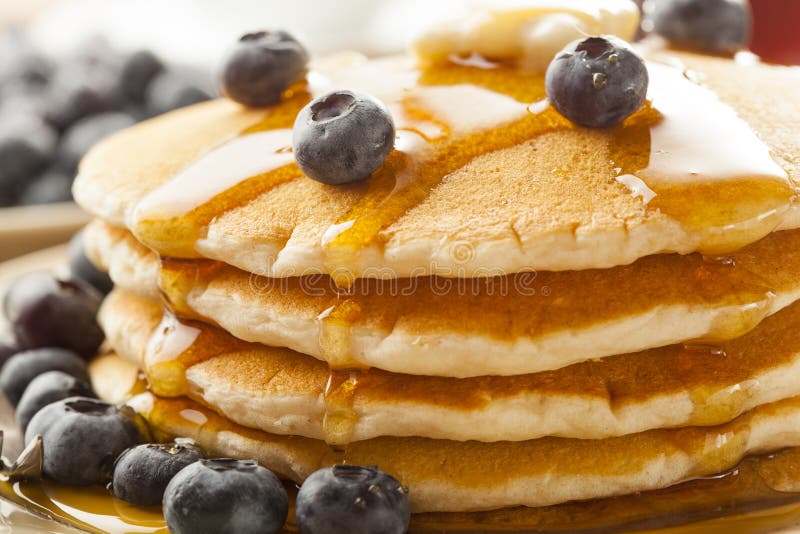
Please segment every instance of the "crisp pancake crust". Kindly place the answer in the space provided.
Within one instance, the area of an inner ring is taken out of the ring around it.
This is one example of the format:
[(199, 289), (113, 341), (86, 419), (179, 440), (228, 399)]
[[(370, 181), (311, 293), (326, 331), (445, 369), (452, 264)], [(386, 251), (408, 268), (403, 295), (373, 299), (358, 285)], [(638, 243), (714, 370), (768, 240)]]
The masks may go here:
[(345, 344), (356, 363), (402, 373), (451, 376), (511, 375), (554, 369), (582, 361), (693, 340), (718, 341), (735, 338), (800, 297), (800, 230), (777, 232), (735, 254), (731, 262), (707, 262), (698, 256), (661, 255), (642, 259), (629, 266), (600, 270), (527, 274), (483, 282), (476, 280), (454, 282), (424, 278), (392, 282), (362, 281), (355, 285), (350, 295), (340, 296), (327, 277), (281, 280), (257, 277), (221, 263), (198, 260), (165, 260), (161, 269), (158, 259), (127, 232), (97, 220), (86, 229), (87, 250), (101, 268), (109, 270), (114, 283), (128, 291), (154, 299), (161, 298), (157, 280), (176, 314), (211, 321), (243, 340), (286, 347), (336, 364), (336, 355), (321, 336), (336, 320), (345, 325)]
[[(721, 424), (756, 406), (800, 394), (800, 305), (794, 305), (768, 319), (748, 335), (723, 344), (717, 350), (685, 349), (673, 346), (574, 365), (557, 371), (512, 377), (441, 378), (395, 374), (376, 370), (357, 374), (346, 409), (352, 416), (348, 439), (362, 440), (384, 435), (429, 437), (459, 440), (527, 440), (549, 435), (594, 439), (629, 434), (654, 428)], [(294, 434), (329, 440), (331, 429), (324, 424), (327, 415), (340, 407), (325, 389), (330, 374), (325, 363), (289, 350), (244, 343), (216, 329), (196, 322), (185, 323), (195, 336), (181, 346), (184, 352), (166, 352), (181, 336), (163, 337), (162, 307), (158, 303), (117, 290), (106, 300), (100, 317), (111, 344), (118, 353), (145, 370), (152, 392), (167, 396), (189, 395), (242, 425), (279, 434)]]
[[(243, 182), (239, 192), (214, 196), (213, 207), (204, 205), (162, 227), (147, 220), (135, 225), (137, 203), (203, 154), (258, 122), (286, 130), (303, 98), (297, 95), (280, 107), (267, 113), (243, 109), (225, 101), (203, 104), (138, 125), (98, 145), (83, 162), (74, 193), (84, 208), (116, 225), (129, 224), (148, 245), (169, 256), (216, 258), (254, 273), (278, 277), (296, 276), (310, 271), (336, 273), (340, 266), (357, 276), (388, 278), (434, 273), (451, 277), (484, 276), (499, 272), (600, 268), (629, 263), (642, 256), (662, 252), (688, 253), (700, 248), (715, 253), (757, 240), (778, 225), (788, 229), (799, 225), (798, 209), (789, 207), (790, 187), (768, 181), (753, 181), (726, 168), (733, 181), (699, 183), (677, 193), (664, 185), (648, 206), (628, 178), (621, 158), (630, 157), (633, 171), (648, 164), (649, 150), (639, 155), (630, 143), (661, 142), (637, 124), (660, 126), (658, 110), (643, 110), (627, 131), (574, 129), (548, 111), (540, 115), (545, 124), (533, 140), (520, 133), (521, 140), (491, 151), (494, 137), (474, 141), (489, 152), (466, 146), (480, 155), (417, 186), (410, 198), (389, 195), (394, 185), (379, 176), (360, 185), (335, 189), (294, 174), (289, 165), (277, 174)], [(745, 119), (791, 176), (797, 176), (800, 145), (795, 129), (800, 117), (795, 88), (800, 82), (800, 69), (737, 65), (733, 61), (675, 53), (671, 60), (681, 61)], [(449, 71), (422, 74), (425, 101), (443, 109), (447, 120), (472, 120), (464, 129), (501, 125), (525, 116), (524, 103), (543, 96), (528, 88), (537, 85), (517, 72), (472, 69), (461, 84), (463, 73), (454, 67)], [(394, 58), (377, 63), (389, 73), (384, 85), (408, 81), (407, 60)], [(447, 108), (449, 94), (453, 103), (463, 97), (476, 117)], [(358, 62), (345, 82), (358, 85), (358, 77), (367, 78)], [(184, 202), (192, 189), (205, 184), (197, 181), (183, 185), (186, 195), (175, 194), (175, 202)], [(403, 167), (401, 153), (387, 163), (387, 174)], [(756, 138), (730, 154), (749, 152)], [(489, 95), (480, 86), (499, 87), (499, 93)], [(416, 113), (415, 103), (404, 102), (406, 113)], [(347, 70), (333, 62), (332, 73)], [(478, 115), (496, 109), (499, 117)], [(721, 126), (719, 142), (723, 142), (727, 128)], [(704, 117), (713, 125), (717, 116)]]

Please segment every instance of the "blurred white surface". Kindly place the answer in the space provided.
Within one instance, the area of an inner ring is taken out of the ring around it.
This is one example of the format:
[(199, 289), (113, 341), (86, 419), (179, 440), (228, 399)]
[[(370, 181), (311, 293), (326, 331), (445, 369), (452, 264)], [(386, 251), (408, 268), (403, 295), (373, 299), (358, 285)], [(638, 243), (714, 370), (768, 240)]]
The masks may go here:
[(123, 48), (150, 48), (173, 60), (201, 64), (215, 64), (227, 48), (243, 33), (259, 29), (282, 28), (292, 32), (317, 55), (350, 48), (375, 55), (401, 51), (420, 28), (451, 11), (456, 6), (463, 5), (466, 0), (341, 0), (337, 2), (322, 2), (318, 0), (172, 0), (168, 2), (156, 0), (61, 0), (54, 2), (35, 19), (33, 25), (33, 37), (47, 50), (56, 54), (68, 51), (93, 34), (101, 33), (109, 38), (111, 44)]

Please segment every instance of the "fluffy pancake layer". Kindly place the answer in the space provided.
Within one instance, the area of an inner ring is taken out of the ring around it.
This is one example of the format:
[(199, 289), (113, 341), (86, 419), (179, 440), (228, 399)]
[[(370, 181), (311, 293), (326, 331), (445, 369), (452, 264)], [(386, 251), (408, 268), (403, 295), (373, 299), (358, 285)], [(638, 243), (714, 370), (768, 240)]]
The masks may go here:
[[(622, 524), (632, 528), (642, 521), (642, 528), (651, 528), (655, 525), (667, 526), (720, 515), (751, 510), (755, 507), (773, 506), (794, 500), (799, 489), (795, 475), (800, 467), (800, 449), (794, 448), (770, 455), (747, 459), (726, 475), (697, 479), (664, 490), (632, 494), (608, 499), (598, 499), (537, 508), (516, 507), (477, 513), (451, 513), (415, 514), (412, 520), (413, 531), (437, 531), (452, 527), (471, 530), (554, 531), (618, 527)], [(105, 401), (117, 402), (143, 392), (145, 385), (136, 366), (111, 353), (96, 358), (89, 367), (95, 389)], [(179, 418), (194, 421), (195, 425), (209, 424), (225, 424), (223, 420), (187, 401), (170, 403), (152, 400), (160, 404), (160, 411), (163, 420), (175, 420), (170, 414), (177, 412)], [(232, 448), (218, 454), (246, 456), (247, 451)], [(776, 518), (770, 517), (767, 524), (773, 528), (776, 524)], [(150, 399), (135, 401), (148, 408)], [(235, 430), (253, 435), (239, 427), (229, 426)], [(174, 425), (170, 424), (162, 424), (161, 430)], [(162, 434), (163, 439), (174, 436)]]
[[(543, 97), (541, 80), (505, 68), (485, 69), (451, 66), (441, 71), (419, 73), (402, 57), (372, 62), (338, 59), (320, 68), (314, 80), (351, 87), (371, 86), (376, 83), (395, 91), (408, 83), (421, 93), (401, 102), (404, 115), (422, 120), (428, 131), (401, 130), (420, 142), (467, 121), (466, 128), (505, 128), (513, 116), (544, 122), (537, 135), (495, 144), (496, 136), (480, 137), (455, 151), (472, 154), (459, 165), (436, 172), (399, 197), (391, 192), (404, 187), (403, 152), (387, 163), (385, 177), (338, 189), (307, 179), (289, 164), (278, 174), (242, 181), (235, 192), (224, 191), (165, 225), (135, 224), (139, 202), (211, 150), (249, 128), (290, 128), (297, 110), (309, 97), (300, 92), (270, 112), (246, 110), (225, 100), (204, 104), (140, 124), (98, 145), (84, 161), (74, 190), (77, 200), (89, 211), (117, 225), (128, 224), (149, 245), (166, 256), (205, 257), (224, 261), (254, 273), (278, 277), (296, 276), (309, 271), (333, 273), (342, 266), (355, 276), (389, 278), (433, 273), (453, 277), (472, 277), (537, 269), (556, 270), (602, 268), (629, 263), (640, 257), (659, 252), (689, 253), (703, 246), (703, 240), (734, 238), (736, 247), (756, 240), (777, 226), (798, 227), (798, 210), (789, 207), (790, 187), (772, 192), (771, 185), (731, 171), (724, 180), (697, 184), (678, 194), (666, 186), (649, 205), (626, 173), (621, 158), (632, 157), (631, 173), (649, 166), (650, 144), (658, 141), (648, 128), (661, 126), (659, 110), (645, 110), (622, 129), (592, 130), (574, 128), (552, 113), (524, 106)], [(745, 66), (724, 59), (678, 54), (666, 59), (683, 65), (731, 106), (773, 150), (775, 158), (791, 176), (797, 176), (800, 144), (794, 130), (800, 116), (795, 89), (800, 80), (800, 70), (759, 65)], [(206, 184), (192, 181), (176, 188), (175, 205), (184, 203)], [(735, 147), (734, 155), (750, 151), (752, 142)], [(444, 118), (429, 116), (427, 104), (442, 112)], [(349, 238), (331, 249), (343, 233)], [(708, 135), (703, 142), (714, 143), (716, 136)], [(528, 110), (542, 117), (525, 118)], [(706, 106), (697, 115), (713, 112)], [(720, 140), (728, 131), (721, 126)]]
[(535, 273), (485, 280), (408, 279), (392, 281), (361, 280), (346, 295), (339, 294), (328, 277), (278, 280), (254, 276), (225, 264), (200, 260), (166, 260), (162, 263), (128, 232), (98, 220), (87, 227), (86, 241), (91, 258), (110, 273), (117, 286), (152, 299), (160, 298), (162, 290), (177, 315), (214, 322), (241, 339), (292, 349), (335, 364), (349, 358), (354, 366), (370, 366), (401, 373), (457, 377), (522, 374), (560, 368), (577, 362), (693, 340), (709, 343), (737, 337), (800, 297), (800, 230), (777, 232), (738, 252), (729, 261), (714, 263), (697, 256), (662, 255), (640, 259), (631, 265), (604, 270)]
[(800, 445), (800, 401), (795, 398), (759, 407), (728, 424), (715, 427), (662, 430), (603, 440), (575, 440), (551, 438), (519, 442), (478, 443), (412, 438), (380, 438), (354, 443), (337, 452), (320, 440), (264, 433), (234, 424), (199, 404), (184, 398), (164, 399), (146, 393), (131, 400), (130, 404), (146, 418), (152, 429), (164, 438), (190, 437), (213, 455), (257, 458), (259, 462), (282, 476), (300, 482), (318, 468), (344, 462), (359, 465), (376, 465), (395, 476), (412, 489), (410, 495), (413, 512), (487, 510), (513, 506), (546, 506), (563, 502), (608, 497), (667, 487), (689, 479), (723, 472), (739, 463), (745, 455), (764, 453)]
[[(555, 371), (509, 377), (481, 377), (462, 379), (395, 374), (378, 370), (348, 373), (331, 373), (323, 362), (289, 350), (242, 342), (223, 331), (200, 322), (181, 323), (166, 315), (158, 303), (117, 290), (108, 297), (101, 311), (101, 321), (112, 347), (122, 356), (144, 369), (152, 391), (161, 396), (190, 396), (237, 423), (277, 434), (300, 435), (341, 443), (383, 436), (420, 436), (453, 440), (522, 441), (549, 435), (589, 439), (630, 434), (656, 428), (720, 424), (762, 404), (800, 395), (800, 305), (794, 305), (767, 319), (751, 333), (713, 349), (686, 349), (677, 345), (578, 364)], [(346, 428), (331, 424), (337, 415)]]

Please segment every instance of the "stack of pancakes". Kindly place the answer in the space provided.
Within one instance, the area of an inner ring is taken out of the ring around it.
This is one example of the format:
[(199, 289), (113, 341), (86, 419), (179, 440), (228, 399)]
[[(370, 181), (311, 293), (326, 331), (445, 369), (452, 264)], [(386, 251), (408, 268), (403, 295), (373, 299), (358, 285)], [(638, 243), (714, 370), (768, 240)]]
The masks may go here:
[[(161, 437), (189, 436), (216, 455), (254, 458), (284, 477), (300, 482), (316, 469), (339, 462), (378, 466), (407, 484), (414, 512), (453, 512), (544, 506), (658, 489), (732, 469), (747, 456), (800, 446), (800, 303), (800, 217), (792, 178), (800, 175), (800, 70), (652, 50), (650, 102), (618, 127), (592, 131), (571, 125), (544, 102), (543, 77), (510, 67), (460, 61), (420, 69), (407, 57), (370, 60), (346, 54), (315, 64), (307, 83), (274, 108), (250, 111), (225, 100), (201, 104), (136, 126), (100, 143), (84, 161), (75, 188), (76, 199), (97, 218), (86, 230), (90, 256), (117, 284), (100, 314), (113, 350), (143, 370), (150, 390), (130, 400)], [(368, 92), (388, 103), (398, 127), (397, 147), (383, 166), (364, 183), (333, 187), (302, 177), (291, 156), (291, 126), (298, 110), (314, 96), (335, 86)]]

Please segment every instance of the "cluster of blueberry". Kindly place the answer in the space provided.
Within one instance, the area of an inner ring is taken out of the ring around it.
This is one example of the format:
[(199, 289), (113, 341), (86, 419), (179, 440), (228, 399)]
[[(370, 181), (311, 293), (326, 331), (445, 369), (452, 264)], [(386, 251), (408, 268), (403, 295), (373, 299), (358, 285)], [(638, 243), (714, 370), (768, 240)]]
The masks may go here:
[[(340, 185), (364, 180), (385, 161), (394, 146), (395, 128), (391, 114), (383, 103), (369, 95), (345, 90), (339, 90), (317, 97), (299, 112), (293, 128), (293, 151), (297, 164), (307, 177), (329, 185)], [(281, 101), (284, 94), (295, 85), (302, 84), (306, 75), (309, 56), (305, 49), (295, 38), (283, 31), (261, 31), (243, 35), (226, 58), (221, 69), (221, 84), (223, 93), (229, 98), (249, 107), (271, 106)]]
[(8, 30), (0, 35), (0, 206), (19, 204), (37, 204), (69, 200), (71, 183), (79, 161), (92, 145), (107, 135), (149, 117), (210, 98), (215, 92), (208, 73), (185, 67), (168, 66), (151, 52), (143, 51), (127, 54), (116, 52), (101, 38), (90, 40), (74, 54), (58, 60), (45, 56), (20, 30)]
[[(95, 354), (104, 338), (95, 318), (102, 298), (112, 287), (110, 279), (91, 264), (85, 255), (81, 233), (70, 244), (70, 276), (62, 281), (46, 273), (31, 273), (14, 281), (3, 302), (3, 309), (14, 335), (14, 341), (0, 344), (0, 389), (16, 410), (16, 417), (25, 434), (26, 445), (42, 437), (44, 475), (60, 483), (71, 485), (110, 484), (116, 497), (138, 506), (162, 505), (166, 521), (172, 533), (272, 533), (280, 531), (286, 521), (289, 507), (286, 489), (273, 473), (251, 460), (209, 459), (188, 439), (166, 444), (152, 444), (146, 422), (126, 406), (120, 407), (98, 400), (90, 385), (86, 361)], [(299, 490), (296, 507), (296, 521), (302, 533), (378, 532), (403, 533), (409, 528), (410, 512), (407, 490), (395, 479), (375, 468), (343, 465), (320, 470), (309, 477)]]

